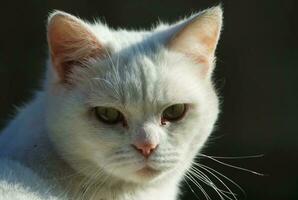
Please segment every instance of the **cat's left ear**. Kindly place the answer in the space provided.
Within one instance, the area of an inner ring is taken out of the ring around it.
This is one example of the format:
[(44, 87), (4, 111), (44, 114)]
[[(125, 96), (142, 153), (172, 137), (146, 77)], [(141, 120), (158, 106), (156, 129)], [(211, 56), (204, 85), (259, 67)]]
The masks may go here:
[(54, 70), (57, 74), (60, 82), (64, 83), (68, 82), (69, 74), (73, 71), (74, 67), (78, 67), (82, 63), (88, 59), (94, 57), (99, 57), (103, 56), (104, 50), (103, 46), (101, 43), (92, 31), (89, 24), (74, 16), (64, 12), (59, 11), (55, 11), (49, 16), (48, 23), (48, 30), (47, 34), (50, 54), (50, 56)]
[(216, 56), (214, 56), (216, 48), (219, 38), (222, 26), (222, 10), (221, 6), (218, 6), (205, 10), (193, 16), (179, 24), (178, 25), (178, 30), (171, 39), (168, 45), (169, 49), (182, 53), (189, 57), (197, 63), (204, 65), (203, 73), (209, 74), (212, 72), (213, 62)]

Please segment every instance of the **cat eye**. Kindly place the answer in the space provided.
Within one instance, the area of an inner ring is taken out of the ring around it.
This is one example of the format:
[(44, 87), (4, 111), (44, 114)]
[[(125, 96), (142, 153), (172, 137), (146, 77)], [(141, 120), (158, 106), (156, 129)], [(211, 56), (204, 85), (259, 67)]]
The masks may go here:
[(165, 124), (166, 121), (173, 122), (177, 121), (183, 118), (187, 110), (187, 105), (185, 104), (175, 104), (168, 107), (164, 110), (162, 114), (161, 121), (162, 125), (166, 125)]
[(108, 124), (116, 124), (120, 122), (124, 122), (124, 117), (121, 112), (116, 109), (108, 107), (96, 107), (95, 110), (95, 114), (98, 119), (102, 122)]

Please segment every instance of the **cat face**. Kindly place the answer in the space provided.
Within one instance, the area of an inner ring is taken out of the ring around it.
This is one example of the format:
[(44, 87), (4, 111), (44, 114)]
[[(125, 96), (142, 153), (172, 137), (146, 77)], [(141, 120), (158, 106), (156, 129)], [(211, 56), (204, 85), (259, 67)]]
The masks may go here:
[(51, 60), (46, 86), (47, 96), (47, 124), (51, 138), (58, 151), (69, 164), (78, 171), (94, 178), (114, 178), (136, 183), (147, 183), (182, 174), (188, 169), (196, 153), (203, 145), (211, 132), (218, 113), (218, 103), (210, 78), (213, 65), (214, 53), (219, 34), (221, 21), (221, 8), (214, 8), (172, 25), (163, 25), (149, 32), (112, 31), (102, 24), (90, 25), (68, 14), (57, 12), (50, 17), (48, 31)]

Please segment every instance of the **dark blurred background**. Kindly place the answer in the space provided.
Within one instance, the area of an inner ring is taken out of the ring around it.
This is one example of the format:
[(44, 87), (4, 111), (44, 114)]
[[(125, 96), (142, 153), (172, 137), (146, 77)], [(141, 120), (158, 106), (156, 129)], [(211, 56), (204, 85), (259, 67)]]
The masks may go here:
[[(214, 78), (219, 92), (223, 98), (222, 113), (218, 122), (218, 127), (204, 152), (209, 155), (222, 156), (241, 156), (265, 154), (262, 158), (225, 160), (226, 162), (246, 168), (265, 173), (267, 176), (260, 176), (227, 167), (208, 159), (201, 159), (201, 162), (223, 173), (239, 184), (245, 190), (246, 196), (236, 189), (239, 199), (260, 200), (298, 200), (298, 133), (297, 129), (298, 101), (298, 38), (297, 14), (298, 6), (298, 0), (246, 0), (222, 1), (224, 9), (224, 29), (217, 52), (218, 60)], [(0, 125), (2, 129), (8, 120), (15, 112), (15, 106), (20, 106), (31, 98), (34, 90), (39, 88), (45, 69), (45, 60), (47, 55), (46, 34), (46, 20), (48, 13), (54, 9), (66, 11), (86, 19), (92, 20), (99, 17), (113, 27), (145, 28), (149, 27), (159, 19), (172, 22), (181, 17), (217, 4), (220, 1), (206, 0), (168, 0), (160, 1), (138, 0), (81, 1), (69, 0), (49, 1), (39, 0), (29, 1), (7, 1), (1, 2), (0, 25)], [(197, 198), (185, 183), (183, 196), (184, 200)], [(191, 185), (199, 199), (204, 199), (198, 189)], [(219, 199), (214, 192), (209, 190), (211, 199)]]

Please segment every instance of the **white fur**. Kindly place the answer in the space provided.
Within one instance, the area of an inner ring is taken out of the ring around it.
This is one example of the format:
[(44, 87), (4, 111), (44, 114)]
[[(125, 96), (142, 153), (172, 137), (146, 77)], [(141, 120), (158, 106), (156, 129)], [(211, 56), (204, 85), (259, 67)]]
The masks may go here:
[(33, 171), (26, 167), (15, 161), (5, 159), (1, 159), (0, 162), (0, 199), (3, 200), (46, 200), (44, 199), (51, 200), (59, 200), (52, 191), (50, 186), (36, 175)]
[[(184, 174), (189, 168), (196, 154), (202, 147), (212, 130), (218, 114), (218, 101), (211, 80), (211, 76), (203, 73), (202, 68), (206, 67), (212, 72), (213, 63), (208, 63), (209, 67), (196, 62), (181, 52), (172, 50), (166, 43), (188, 24), (188, 20), (183, 20), (173, 25), (162, 25), (150, 31), (138, 31), (112, 30), (100, 23), (89, 24), (71, 16), (69, 17), (83, 24), (107, 51), (105, 58), (93, 58), (83, 62), (84, 66), (74, 66), (69, 78), (72, 85), (68, 86), (59, 82), (59, 75), (50, 62), (43, 91), (39, 92), (31, 103), (24, 107), (3, 132), (0, 138), (0, 155), (14, 159), (33, 170), (39, 177), (47, 182), (47, 186), (40, 186), (52, 188), (61, 196), (68, 194), (69, 198), (88, 199), (127, 200), (174, 200), (178, 198), (179, 192), (179, 184)], [(122, 112), (128, 120), (128, 128), (117, 125), (111, 127), (100, 122), (95, 118), (91, 110), (97, 106), (115, 107)], [(142, 156), (130, 145), (139, 132), (140, 128), (159, 138), (159, 146), (146, 162)], [(186, 103), (191, 106), (187, 114), (180, 122), (160, 126), (159, 119), (161, 112), (168, 106), (177, 103)], [(144, 167), (146, 164), (162, 173), (154, 177), (135, 173)], [(209, 11), (209, 16), (218, 15), (218, 25), (221, 25), (221, 8), (214, 8)], [(53, 14), (50, 18), (60, 15), (69, 15), (59, 12)], [(36, 198), (51, 199), (51, 197), (41, 196)], [(215, 55), (210, 55), (213, 61)]]

